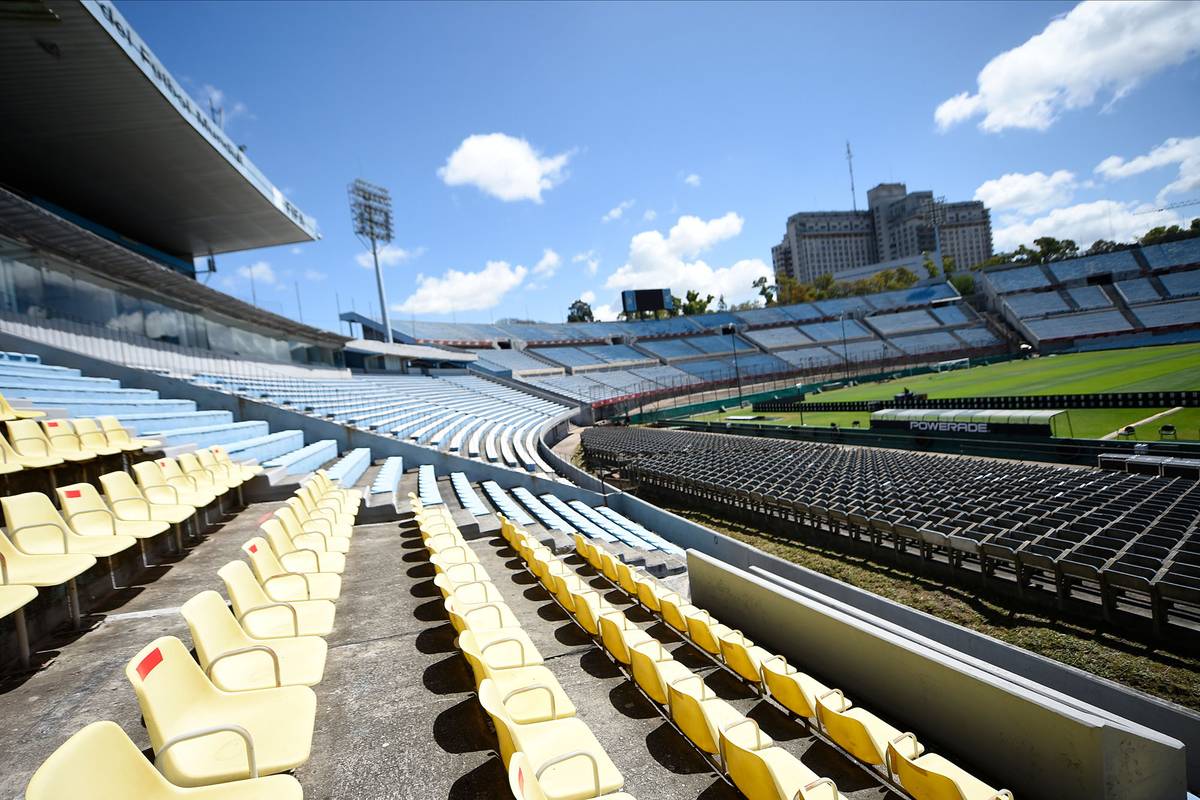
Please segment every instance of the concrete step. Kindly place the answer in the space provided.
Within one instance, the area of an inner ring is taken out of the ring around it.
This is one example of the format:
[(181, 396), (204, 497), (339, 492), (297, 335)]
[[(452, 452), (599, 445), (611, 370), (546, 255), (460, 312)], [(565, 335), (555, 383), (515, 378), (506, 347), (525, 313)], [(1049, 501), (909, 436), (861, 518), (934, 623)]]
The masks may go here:
[(269, 435), (269, 425), (264, 421), (245, 421), (174, 429), (163, 433), (162, 439), (166, 445), (171, 446), (188, 443), (200, 448), (218, 444), (228, 444)]

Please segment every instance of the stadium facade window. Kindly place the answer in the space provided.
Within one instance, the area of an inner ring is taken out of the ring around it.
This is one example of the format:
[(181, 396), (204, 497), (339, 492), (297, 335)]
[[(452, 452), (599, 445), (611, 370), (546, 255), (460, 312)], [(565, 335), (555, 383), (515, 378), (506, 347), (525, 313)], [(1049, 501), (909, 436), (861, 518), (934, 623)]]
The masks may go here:
[(79, 323), (97, 328), (97, 336), (110, 334), (232, 355), (282, 362), (339, 366), (340, 358), (330, 349), (307, 342), (277, 338), (244, 328), (231, 321), (176, 308), (86, 272), (65, 261), (30, 249), (18, 243), (0, 238), (0, 311), (35, 319)]

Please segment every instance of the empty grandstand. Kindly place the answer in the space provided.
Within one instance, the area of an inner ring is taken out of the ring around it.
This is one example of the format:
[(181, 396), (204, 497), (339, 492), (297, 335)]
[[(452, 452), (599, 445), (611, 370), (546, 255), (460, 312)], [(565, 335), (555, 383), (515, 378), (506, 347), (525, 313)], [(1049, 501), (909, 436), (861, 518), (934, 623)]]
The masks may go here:
[(1200, 301), (1193, 299), (1200, 291), (1200, 237), (1171, 243), (1138, 246), (1112, 253), (1078, 258), (1041, 265), (995, 268), (982, 272), (982, 289), (997, 312), (1036, 348), (1046, 351), (1111, 347), (1196, 340), (1200, 337)]

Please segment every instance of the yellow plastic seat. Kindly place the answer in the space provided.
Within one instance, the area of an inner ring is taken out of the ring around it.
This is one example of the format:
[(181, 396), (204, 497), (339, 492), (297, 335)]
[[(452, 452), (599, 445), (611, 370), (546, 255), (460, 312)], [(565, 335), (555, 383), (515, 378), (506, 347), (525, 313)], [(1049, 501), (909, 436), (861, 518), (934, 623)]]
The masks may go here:
[(170, 525), (167, 521), (145, 520), (129, 520), (121, 518), (104, 502), (96, 488), (87, 482), (60, 487), (56, 490), (60, 506), (70, 527), (82, 535), (103, 536), (117, 534), (142, 539), (151, 538), (170, 530)]
[(361, 490), (351, 487), (343, 487), (328, 477), (328, 473), (323, 469), (318, 469), (313, 474), (312, 483), (326, 495), (341, 495), (349, 502), (350, 510), (356, 510), (361, 502), (363, 495)]
[(599, 563), (596, 548), (590, 541), (579, 532), (575, 532), (573, 535), (576, 553), (594, 568)]
[(11, 585), (21, 584), (39, 587), (51, 587), (64, 584), (96, 565), (96, 557), (81, 553), (31, 554), (18, 550), (4, 533), (0, 532), (0, 583)]
[(211, 491), (219, 495), (223, 494), (238, 485), (240, 481), (233, 483), (226, 481), (223, 475), (204, 467), (194, 453), (181, 453), (174, 458), (177, 465), (183, 474), (193, 479), (198, 489), (204, 491)]
[(585, 591), (590, 589), (576, 573), (561, 575), (551, 575), (552, 591), (561, 606), (571, 615), (575, 617), (575, 601), (572, 593)]
[(696, 644), (710, 654), (717, 655), (721, 654), (720, 638), (734, 632), (731, 628), (717, 621), (705, 610), (700, 609), (685, 616), (689, 638)]
[(53, 455), (36, 455), (20, 453), (12, 447), (4, 436), (0, 436), (0, 461), (3, 465), (3, 473), (17, 472), (20, 468), (31, 469), (47, 468), (60, 465), (64, 463), (63, 459)]
[[(840, 690), (833, 688), (817, 698), (817, 716), (822, 728), (832, 740), (857, 759), (871, 765), (885, 765), (889, 743), (901, 736), (902, 732), (865, 709), (853, 706)], [(913, 737), (901, 739), (905, 743), (896, 749), (908, 757), (915, 758), (923, 752), (923, 746)]]
[(334, 537), (353, 538), (353, 526), (348, 522), (340, 522), (333, 515), (323, 511), (316, 513), (310, 511), (298, 496), (291, 496), (285, 501), (286, 505), (291, 508), (305, 529), (322, 533), (327, 536)]
[(444, 598), (454, 597), (459, 604), (465, 606), (470, 606), (488, 603), (504, 602), (504, 597), (490, 580), (477, 580), (455, 581), (448, 577), (446, 572), (434, 574), (434, 582)]
[(490, 576), (479, 562), (465, 562), (450, 565), (444, 570), (438, 572), (437, 575), (444, 575), (454, 585), (458, 585), (478, 581), (491, 581)]
[(667, 591), (651, 578), (640, 574), (635, 576), (636, 599), (645, 608), (655, 614), (661, 616), (662, 608), (659, 597)]
[(813, 720), (817, 717), (816, 698), (828, 692), (829, 688), (813, 678), (789, 665), (784, 657), (776, 655), (766, 659), (761, 663), (760, 672), (765, 686), (771, 697), (791, 712), (808, 720)]
[[(0, 582), (0, 618), (8, 616), (34, 600), (37, 596), (37, 591), (33, 586), (21, 584), (10, 585)], [(0, 556), (1, 562), (4, 556)]]
[(586, 800), (600, 794), (614, 792), (622, 788), (624, 781), (622, 776), (585, 723), (575, 717), (520, 724), (508, 713), (499, 690), (491, 680), (484, 680), (479, 689), (479, 701), (493, 721), (499, 743), (500, 754), (507, 769), (514, 752), (524, 753), (546, 797), (552, 800)]
[(155, 757), (155, 764), (168, 780), (180, 786), (200, 786), (249, 777), (255, 774), (268, 775), (290, 770), (308, 761), (315, 720), (316, 696), (308, 686), (293, 686), (229, 693), (214, 686), (177, 637), (160, 637), (144, 647), (126, 666), (126, 675), (136, 693)]
[(831, 779), (820, 777), (789, 752), (771, 744), (769, 738), (762, 734), (754, 720), (749, 718), (728, 726), (720, 732), (721, 759), (730, 778), (741, 793), (750, 800), (846, 800)]
[(600, 617), (615, 610), (596, 590), (588, 588), (570, 591), (573, 603), (573, 613), (576, 620), (584, 630), (593, 636), (600, 636), (599, 621)]
[(761, 664), (774, 655), (760, 646), (755, 645), (740, 632), (735, 630), (719, 639), (720, 654), (726, 665), (747, 682), (758, 686), (762, 683)]
[(79, 451), (61, 451), (55, 447), (37, 422), (29, 419), (19, 419), (6, 422), (10, 443), (19, 454), (34, 458), (56, 458), (73, 462), (84, 462), (93, 460), (96, 455)]
[[(699, 749), (711, 755), (719, 754), (719, 732), (726, 727), (745, 718), (739, 711), (722, 699), (714, 695), (699, 675), (694, 674), (673, 680), (667, 687), (668, 707), (672, 718), (682, 731)], [(770, 739), (763, 733), (762, 737), (769, 745)]]
[(694, 674), (687, 667), (674, 659), (658, 640), (651, 639), (630, 648), (631, 670), (635, 681), (645, 694), (661, 706), (665, 706), (669, 703), (668, 686), (673, 682)]
[(311, 547), (298, 547), (287, 534), (281, 521), (276, 517), (269, 517), (260, 525), (260, 529), (275, 555), (289, 572), (324, 572), (340, 574), (345, 571), (345, 553), (331, 552)]
[(192, 453), (200, 467), (214, 476), (226, 485), (235, 488), (241, 486), (246, 480), (241, 470), (235, 465), (220, 463), (209, 449), (198, 449)]
[(336, 498), (319, 498), (315, 497), (311, 488), (306, 485), (301, 485), (294, 494), (311, 514), (322, 514), (330, 517), (339, 524), (352, 525), (354, 521), (354, 515), (346, 511), (340, 499)]
[(303, 800), (303, 792), (298, 781), (290, 775), (256, 777), (208, 786), (187, 788), (174, 785), (152, 765), (118, 725), (110, 721), (99, 721), (84, 727), (56, 749), (33, 774), (25, 791), (25, 800), (63, 800), (67, 798), (86, 798), (92, 800)]
[(682, 633), (687, 634), (688, 630), (687, 617), (701, 611), (697, 607), (684, 601), (681, 596), (674, 592), (659, 596), (662, 618), (669, 626)]
[(297, 516), (293, 508), (286, 505), (274, 511), (274, 517), (280, 521), (285, 532), (297, 547), (312, 549), (323, 552), (349, 553), (351, 542), (350, 538), (330, 535), (317, 530), (317, 526), (305, 527)]
[(466, 646), (461, 649), (471, 668), (477, 691), (485, 679), (493, 681), (499, 692), (506, 710), (513, 719), (521, 724), (576, 716), (576, 708), (551, 671), (543, 665), (517, 666), (498, 668), (491, 666), (488, 657), (475, 650), (474, 637), (468, 637)]
[(460, 633), (457, 646), (467, 656), (473, 668), (481, 667), (484, 671), (476, 674), (477, 686), (488, 671), (509, 669), (544, 665), (544, 659), (526, 632), (520, 628), (501, 628), (490, 630), (477, 630), (467, 629)]
[(315, 636), (303, 636), (262, 640), (249, 636), (239, 624), (222, 598), (215, 591), (205, 591), (190, 598), (180, 609), (188, 625), (199, 663), (215, 686), (225, 691), (241, 691), (289, 685), (312, 686), (322, 681), (328, 646), (323, 638)]
[(237, 467), (245, 480), (249, 480), (255, 476), (263, 473), (263, 468), (255, 463), (248, 463), (236, 462), (232, 460), (225, 448), (219, 445), (213, 445), (208, 448), (219, 462)]
[(236, 618), (250, 636), (261, 639), (269, 639), (307, 635), (324, 636), (332, 632), (336, 610), (333, 602), (326, 600), (304, 600), (281, 602), (272, 600), (255, 578), (249, 566), (244, 561), (233, 561), (224, 566), (217, 572), (225, 584)]
[(602, 616), (598, 619), (602, 643), (615, 660), (628, 666), (631, 662), (630, 649), (638, 645), (654, 640), (652, 636), (629, 621), (621, 611), (615, 610)]
[(143, 447), (127, 438), (123, 441), (110, 439), (101, 428), (96, 420), (88, 418), (76, 418), (71, 420), (75, 433), (84, 448), (96, 451), (111, 450), (115, 452), (134, 452), (141, 451)]
[(469, 605), (460, 603), (453, 596), (444, 599), (444, 606), (455, 630), (460, 633), (466, 630), (481, 631), (489, 631), (504, 628), (519, 628), (521, 624), (505, 602), (493, 602)]
[(40, 410), (32, 409), (18, 409), (12, 406), (2, 394), (0, 394), (0, 421), (5, 421), (23, 419), (33, 419), (40, 418), (45, 416), (45, 412)]
[(190, 505), (151, 502), (142, 492), (126, 472), (113, 472), (99, 476), (100, 484), (115, 516), (120, 520), (133, 521), (150, 520), (176, 524), (186, 521), (195, 514), (195, 508)]
[[(535, 770), (526, 755), (519, 751), (514, 753), (509, 763), (509, 779), (510, 789), (517, 800), (548, 800), (548, 796), (540, 783), (539, 776), (560, 762), (556, 760), (542, 765), (541, 770)], [(598, 794), (601, 790), (597, 782), (593, 793), (585, 796), (594, 800), (635, 800), (632, 795), (622, 792)], [(561, 760), (587, 759), (589, 764), (593, 762), (587, 753), (560, 755)]]
[(96, 419), (109, 444), (119, 446), (123, 444), (131, 444), (143, 449), (161, 448), (161, 442), (154, 439), (134, 436), (130, 430), (121, 425), (117, 418), (112, 416), (101, 416)]
[(230, 488), (227, 484), (220, 480), (213, 474), (200, 466), (199, 462), (192, 453), (181, 453), (175, 457), (157, 459), (164, 474), (168, 479), (182, 477), (186, 477), (197, 492), (210, 493), (217, 497), (224, 495)]
[(157, 461), (144, 461), (131, 465), (140, 489), (146, 499), (155, 504), (172, 505), (187, 505), (200, 510), (215, 501), (215, 494), (197, 491), (193, 482), (185, 477), (170, 478), (164, 472), (162, 465)]
[(86, 554), (99, 557), (109, 557), (136, 545), (136, 540), (129, 536), (108, 533), (99, 535), (81, 535), (65, 522), (48, 497), (40, 493), (31, 492), (0, 498), (0, 502), (8, 528), (8, 534), (16, 548), (30, 554)]
[(42, 420), (41, 424), (46, 435), (55, 451), (63, 453), (71, 452), (87, 455), (92, 457), (114, 455), (121, 453), (121, 448), (108, 445), (106, 441), (101, 442), (96, 446), (85, 446), (76, 432), (72, 419), (56, 419), (54, 420)]
[(616, 572), (617, 584), (621, 590), (631, 597), (636, 597), (637, 591), (633, 570), (625, 563), (619, 560), (615, 560), (614, 565)]
[(599, 556), (600, 564), (600, 571), (604, 577), (614, 584), (618, 584), (618, 575), (616, 565), (619, 559), (606, 551), (601, 551)]
[(254, 537), (243, 544), (242, 549), (248, 556), (255, 576), (272, 600), (286, 602), (296, 600), (324, 600), (335, 601), (340, 597), (341, 577), (335, 573), (314, 572), (310, 573), (289, 572), (277, 558), (263, 537)]
[(428, 537), (423, 540), (423, 544), (428, 551), (432, 554), (436, 553), (446, 548), (464, 546), (469, 546), (464, 538), (457, 533), (451, 533), (447, 532), (434, 535)]
[(994, 789), (947, 759), (937, 754), (929, 753), (913, 758), (907, 740), (915, 741), (915, 735), (906, 732), (889, 743), (887, 764), (890, 774), (894, 775), (902, 787), (917, 800), (1014, 800), (1011, 791)]
[(450, 546), (429, 555), (429, 560), (439, 571), (443, 571), (450, 566), (463, 563), (478, 563), (479, 559), (473, 551), (465, 544)]

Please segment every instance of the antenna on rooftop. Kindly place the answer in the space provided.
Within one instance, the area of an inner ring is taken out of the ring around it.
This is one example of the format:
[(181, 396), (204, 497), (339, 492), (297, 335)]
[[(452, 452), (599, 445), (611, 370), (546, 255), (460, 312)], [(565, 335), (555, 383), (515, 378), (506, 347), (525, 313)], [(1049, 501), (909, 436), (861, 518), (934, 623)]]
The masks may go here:
[(210, 115), (212, 119), (222, 131), (224, 128), (224, 108), (215, 104), (212, 96), (210, 95), (208, 99)]
[(386, 343), (393, 343), (393, 336), (389, 316), (383, 277), (378, 258), (378, 244), (391, 242), (393, 237), (392, 216), (392, 202), (387, 189), (357, 178), (349, 187), (349, 197), (355, 233), (364, 244), (370, 244), (377, 282), (382, 322)]
[(850, 181), (850, 186), (852, 197), (852, 206), (854, 211), (857, 212), (856, 194), (854, 182), (853, 163), (853, 156), (850, 143), (847, 139), (846, 144), (846, 158), (848, 165)]

